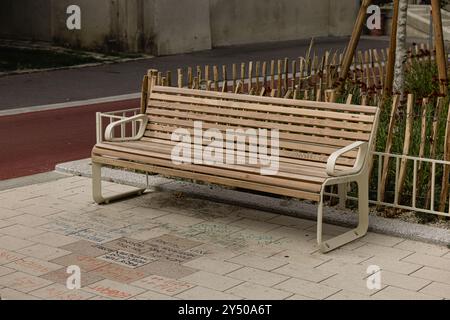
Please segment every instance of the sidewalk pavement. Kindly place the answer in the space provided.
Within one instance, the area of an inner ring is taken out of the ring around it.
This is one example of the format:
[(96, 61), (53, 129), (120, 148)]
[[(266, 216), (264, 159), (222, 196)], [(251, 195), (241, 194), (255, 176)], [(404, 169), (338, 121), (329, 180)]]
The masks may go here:
[[(328, 254), (319, 253), (315, 244), (315, 222), (191, 197), (179, 192), (168, 192), (157, 189), (142, 196), (103, 206), (94, 205), (91, 196), (91, 182), (89, 178), (67, 175), (54, 180), (0, 191), (0, 294), (3, 299), (444, 299), (450, 299), (450, 250), (445, 247), (371, 233), (365, 237)], [(65, 285), (67, 278), (66, 267), (77, 264), (81, 269), (81, 290), (68, 290)], [(371, 290), (367, 289), (367, 267), (375, 264), (381, 268), (381, 289)], [(105, 182), (106, 195), (126, 191), (132, 187)], [(346, 230), (340, 226), (325, 225), (326, 238)]]
[[(138, 92), (141, 86), (141, 82), (148, 69), (154, 68), (164, 72), (171, 70), (175, 80), (177, 68), (203, 66), (207, 64), (220, 66), (224, 64), (231, 70), (231, 64), (252, 61), (270, 61), (270, 59), (282, 59), (286, 57), (294, 59), (304, 55), (309, 46), (309, 40), (294, 41), (249, 45), (234, 46), (186, 54), (159, 57), (129, 62), (81, 68), (0, 77), (0, 110), (3, 110), (91, 99), (102, 97), (113, 96)], [(348, 36), (338, 38), (326, 38), (316, 39), (314, 49), (318, 54), (322, 54), (325, 50), (342, 50), (348, 44)], [(362, 38), (358, 49), (379, 48), (387, 48), (389, 43), (386, 37)]]

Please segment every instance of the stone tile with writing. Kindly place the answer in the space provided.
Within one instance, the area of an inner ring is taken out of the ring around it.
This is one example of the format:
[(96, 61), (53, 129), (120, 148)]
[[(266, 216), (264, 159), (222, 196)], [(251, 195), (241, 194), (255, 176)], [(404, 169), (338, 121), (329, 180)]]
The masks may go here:
[(108, 262), (92, 257), (84, 255), (74, 253), (69, 255), (52, 260), (51, 262), (65, 266), (75, 265), (79, 266), (81, 270), (87, 272), (93, 270), (102, 266), (106, 265)]
[(72, 236), (83, 239), (93, 242), (101, 244), (105, 242), (111, 241), (120, 237), (119, 235), (113, 232), (101, 232), (90, 229), (87, 229), (83, 230), (73, 234)]
[(167, 245), (178, 249), (185, 250), (190, 249), (203, 244), (203, 243), (181, 237), (175, 236), (170, 234), (166, 234), (146, 241), (146, 243), (156, 244)]
[(120, 250), (129, 252), (140, 255), (150, 250), (151, 250), (151, 246), (148, 244), (144, 242), (128, 238), (121, 238), (105, 243), (104, 242), (103, 246), (110, 249), (115, 250)]
[(61, 265), (30, 257), (27, 258), (16, 260), (4, 266), (9, 268), (16, 269), (15, 270), (24, 272), (35, 276), (39, 276), (58, 269), (62, 266)]
[(189, 282), (169, 278), (157, 275), (151, 275), (151, 276), (136, 281), (132, 283), (132, 285), (154, 291), (159, 293), (164, 294), (171, 296), (175, 295), (191, 288), (195, 286), (195, 285), (188, 283)]
[[(165, 241), (177, 238), (172, 236), (167, 235), (163, 235), (163, 236), (156, 238), (150, 240), (146, 242), (150, 247), (150, 250), (143, 254), (144, 255), (152, 258), (158, 260), (165, 260), (177, 263), (182, 263), (193, 259), (199, 256), (196, 253), (187, 251), (186, 247), (184, 248), (177, 244), (178, 243), (182, 245), (182, 242), (176, 241)], [(190, 240), (186, 240), (192, 243), (197, 243)], [(190, 247), (191, 245), (186, 246)]]
[(116, 250), (118, 251), (113, 251), (99, 257), (98, 258), (108, 262), (114, 263), (130, 268), (136, 268), (144, 265), (150, 262), (155, 261), (155, 259), (151, 257), (139, 255), (121, 250)]
[[(48, 273), (41, 276), (39, 277), (41, 278), (55, 282), (64, 285), (66, 285), (68, 277), (72, 274), (67, 273), (67, 268), (62, 268)], [(84, 287), (104, 279), (105, 278), (99, 275), (95, 274), (91, 272), (82, 271), (81, 274), (80, 281), (81, 279), (81, 287)]]

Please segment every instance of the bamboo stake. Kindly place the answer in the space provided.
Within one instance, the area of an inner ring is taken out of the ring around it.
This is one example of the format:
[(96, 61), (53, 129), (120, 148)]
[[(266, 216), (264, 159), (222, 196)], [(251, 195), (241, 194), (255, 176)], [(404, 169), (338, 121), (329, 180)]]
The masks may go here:
[[(440, 197), (439, 211), (444, 212), (448, 195), (449, 195), (449, 179), (450, 169), (448, 165), (443, 165), (444, 169), (443, 172), (442, 183), (442, 187)], [(446, 132), (444, 144), (444, 161), (450, 161), (450, 106), (447, 115)]]
[[(402, 154), (407, 156), (409, 153), (411, 142), (412, 133), (413, 127), (413, 112), (414, 98), (413, 94), (408, 94), (407, 102), (406, 124), (404, 141), (403, 150)], [(406, 174), (407, 160), (403, 158), (401, 160), (400, 167), (398, 185), (398, 190), (397, 190), (399, 197), (403, 191), (405, 178)]]
[(367, 10), (372, 1), (370, 0), (363, 0), (354, 26), (350, 41), (347, 47), (343, 61), (340, 76), (338, 80), (342, 82), (340, 87), (343, 88), (344, 82), (346, 80), (356, 48), (358, 44), (361, 34), (366, 18)]
[(289, 69), (288, 71), (289, 66), (289, 62), (288, 58), (285, 58), (284, 61), (283, 77), (284, 76), (283, 82), (283, 86), (285, 91), (288, 90), (288, 77)]
[(228, 92), (228, 84), (227, 69), (226, 65), (222, 65), (222, 77), (223, 79), (222, 92)]
[(188, 88), (193, 88), (193, 74), (192, 67), (188, 67)]
[(271, 78), (270, 81), (270, 88), (271, 90), (274, 89), (275, 83), (275, 61), (273, 60), (271, 60), (270, 71)]
[(278, 70), (277, 93), (277, 97), (281, 97), (282, 93), (282, 60), (278, 60)]
[(182, 88), (183, 86), (183, 77), (182, 70), (183, 69), (179, 68), (177, 70), (177, 82), (178, 88)]
[(443, 36), (442, 21), (441, 13), (440, 0), (431, 0), (432, 8), (432, 15), (433, 19), (434, 33), (436, 52), (436, 61), (438, 66), (438, 70), (440, 85), (440, 93), (443, 95), (447, 95), (447, 57), (445, 53), (444, 40)]
[(249, 62), (248, 77), (248, 92), (250, 95), (253, 87), (252, 81), (253, 83), (253, 61), (251, 61)]
[(258, 60), (255, 65), (255, 87), (256, 87), (255, 91), (259, 93), (260, 89), (260, 63)]
[[(399, 103), (400, 97), (396, 94), (393, 99), (392, 107), (391, 111), (387, 137), (386, 140), (385, 153), (389, 154), (391, 152), (393, 136), (394, 136), (394, 129), (397, 110)], [(380, 202), (384, 201), (385, 186), (389, 170), (389, 163), (390, 157), (384, 157), (381, 180), (380, 181)]]
[(232, 65), (232, 92), (234, 92), (236, 91), (237, 83), (237, 66), (234, 62)]
[[(430, 144), (430, 159), (435, 159), (436, 157), (437, 140), (438, 136), (438, 124), (439, 116), (440, 116), (443, 104), (443, 99), (442, 97), (438, 97), (437, 101), (437, 105), (434, 113), (432, 127), (432, 136)], [(430, 187), (431, 181), (428, 183), (427, 194), (425, 204), (426, 208), (428, 208), (432, 196), (435, 197), (431, 193)]]
[(142, 87), (140, 105), (140, 112), (141, 114), (145, 114), (146, 112), (148, 100), (148, 93), (149, 81), (149, 77), (148, 75), (144, 75), (142, 82)]
[(218, 68), (215, 64), (213, 67), (213, 77), (214, 87), (214, 91), (218, 91), (219, 89), (219, 73)]
[(262, 65), (262, 71), (263, 85), (262, 85), (265, 90), (267, 86), (267, 63), (265, 60)]
[(394, 0), (394, 8), (392, 21), (392, 25), (390, 39), (390, 44), (388, 56), (388, 60), (386, 74), (386, 79), (384, 83), (384, 100), (387, 96), (392, 94), (394, 77), (395, 55), (397, 43), (398, 15), (399, 17), (399, 0)]
[(245, 77), (246, 64), (245, 63), (241, 63), (241, 82), (242, 90), (244, 89)]

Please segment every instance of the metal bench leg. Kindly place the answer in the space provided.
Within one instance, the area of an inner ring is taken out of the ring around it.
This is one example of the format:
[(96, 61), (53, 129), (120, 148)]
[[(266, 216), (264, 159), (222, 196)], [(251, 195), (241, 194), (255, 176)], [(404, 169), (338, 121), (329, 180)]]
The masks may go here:
[(108, 197), (103, 197), (102, 193), (102, 189), (101, 170), (102, 164), (92, 162), (92, 183), (93, 197), (94, 201), (98, 204), (106, 204), (112, 201), (137, 195), (143, 194), (146, 189), (144, 188), (131, 191), (123, 193)]
[(358, 197), (359, 195), (358, 203), (359, 217), (358, 226), (354, 229), (326, 241), (322, 243), (322, 216), (323, 206), (319, 205), (318, 214), (317, 237), (318, 243), (320, 247), (320, 252), (325, 253), (331, 251), (348, 243), (362, 237), (367, 233), (369, 222), (368, 181), (367, 175), (362, 175), (357, 182), (358, 186)]
[(339, 202), (336, 208), (343, 209), (346, 207), (347, 193), (347, 183), (342, 183), (338, 185), (338, 190)]

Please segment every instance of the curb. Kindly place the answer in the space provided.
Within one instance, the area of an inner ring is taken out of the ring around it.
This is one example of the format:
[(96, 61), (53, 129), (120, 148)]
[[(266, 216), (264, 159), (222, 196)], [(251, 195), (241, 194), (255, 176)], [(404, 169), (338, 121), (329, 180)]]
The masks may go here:
[[(170, 179), (155, 175), (149, 177), (149, 186), (165, 191), (182, 192), (194, 197), (232, 204), (259, 210), (281, 214), (315, 221), (317, 217), (316, 213), (317, 205), (304, 201), (299, 201), (295, 199), (280, 198), (223, 188), (219, 186), (196, 184), (184, 181)], [(399, 220), (370, 215), (369, 231), (382, 234), (446, 246), (450, 244), (450, 232), (446, 229), (416, 224)], [(102, 173), (103, 180), (140, 187), (146, 186), (146, 175), (117, 169), (103, 168)], [(350, 211), (326, 207), (324, 214), (324, 222), (345, 227), (354, 227), (357, 223), (357, 216)], [(86, 177), (91, 177), (91, 171), (90, 158), (59, 164), (55, 167), (56, 172), (66, 173)]]

